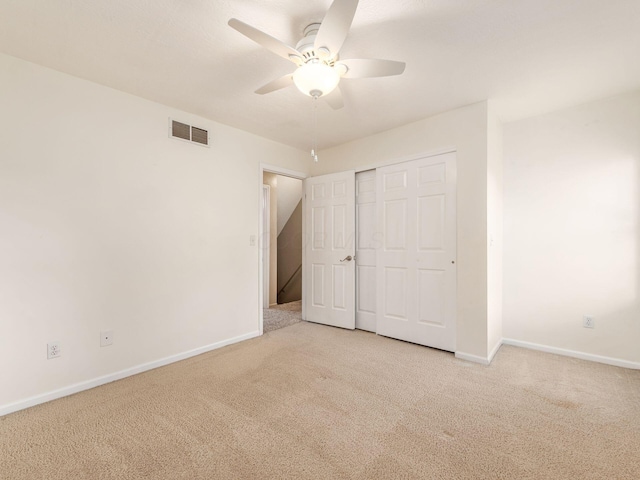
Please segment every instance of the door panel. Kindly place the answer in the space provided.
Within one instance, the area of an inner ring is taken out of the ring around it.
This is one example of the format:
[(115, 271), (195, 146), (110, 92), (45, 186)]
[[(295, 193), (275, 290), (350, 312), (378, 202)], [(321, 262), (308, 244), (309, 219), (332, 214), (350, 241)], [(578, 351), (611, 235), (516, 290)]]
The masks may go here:
[(384, 191), (388, 192), (395, 190), (402, 190), (406, 189), (407, 185), (407, 170), (402, 167), (399, 171), (395, 171), (383, 173), (383, 179)]
[(377, 225), (376, 196), (376, 170), (359, 172), (355, 175), (356, 187), (356, 216), (357, 222), (356, 271), (356, 303), (355, 326), (359, 329), (376, 332), (376, 249), (380, 247), (380, 240)]
[(345, 258), (355, 256), (355, 175), (353, 171), (308, 178), (304, 181), (305, 201), (305, 234), (309, 245), (305, 247), (305, 260), (303, 264), (304, 291), (303, 300), (304, 320), (350, 329), (355, 328), (355, 262)]
[(406, 250), (407, 244), (408, 222), (407, 221), (407, 199), (397, 199), (384, 202), (384, 227), (385, 249), (389, 251), (402, 251)]
[(333, 220), (333, 251), (345, 249), (346, 238), (348, 234), (347, 230), (346, 221), (347, 214), (345, 205), (332, 206)]
[(377, 270), (377, 333), (399, 339), (455, 352), (456, 308), (456, 265), (455, 153), (387, 166), (377, 170), (377, 186), (378, 224), (382, 226), (383, 244), (377, 251), (376, 266)]
[(440, 326), (445, 326), (445, 283), (445, 278), (446, 272), (441, 270), (425, 269), (418, 269), (418, 296), (419, 300), (417, 320), (422, 323), (430, 324)]
[(333, 273), (333, 308), (335, 309), (346, 310), (346, 298), (345, 291), (346, 285), (347, 267), (343, 265), (332, 265)]
[(441, 184), (445, 183), (446, 177), (446, 163), (437, 163), (437, 164), (420, 167), (417, 168), (418, 176), (418, 185), (421, 186), (429, 184)]
[(407, 271), (409, 269), (394, 267), (384, 267), (384, 286), (385, 292), (383, 313), (385, 317), (406, 321), (407, 319), (407, 309), (408, 305), (407, 296), (408, 292)]
[(321, 264), (312, 264), (312, 275), (311, 280), (312, 300), (311, 305), (317, 307), (325, 307), (324, 298), (324, 273), (325, 265)]
[[(370, 203), (356, 205), (357, 229), (357, 251), (356, 256), (358, 252), (372, 250), (376, 246), (372, 245), (376, 231), (376, 206), (375, 201)], [(358, 196), (356, 201), (359, 201)]]
[(445, 195), (435, 195), (433, 196), (425, 196), (418, 198), (418, 249), (422, 251), (425, 250), (443, 250), (444, 246), (445, 212)]
[(324, 250), (325, 234), (324, 230), (325, 224), (325, 207), (312, 207), (311, 211), (312, 217), (312, 227), (311, 231), (312, 243), (312, 250)]

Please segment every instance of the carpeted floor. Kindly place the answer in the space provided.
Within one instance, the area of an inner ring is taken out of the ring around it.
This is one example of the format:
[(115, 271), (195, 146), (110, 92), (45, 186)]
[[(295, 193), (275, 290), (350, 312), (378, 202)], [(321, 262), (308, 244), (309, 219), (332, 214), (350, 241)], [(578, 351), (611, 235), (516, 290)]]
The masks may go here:
[(640, 479), (640, 372), (505, 346), (498, 353), (490, 368), (458, 360), (451, 354), (358, 331), (349, 331), (303, 322), (268, 333), (267, 335), (0, 418), (0, 479), (64, 479), (360, 479)]
[(302, 301), (301, 300), (283, 304), (275, 305), (263, 310), (263, 332), (265, 333), (292, 325), (301, 321)]

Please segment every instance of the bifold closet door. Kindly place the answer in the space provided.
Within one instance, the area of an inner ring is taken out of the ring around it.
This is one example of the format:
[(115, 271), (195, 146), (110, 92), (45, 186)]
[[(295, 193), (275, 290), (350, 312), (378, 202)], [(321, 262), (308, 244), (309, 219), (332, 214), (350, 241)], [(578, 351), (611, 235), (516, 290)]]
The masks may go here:
[(348, 171), (339, 173), (308, 178), (304, 182), (304, 214), (305, 237), (303, 269), (303, 308), (305, 320), (343, 328), (355, 329), (355, 223), (355, 171)]
[(454, 152), (379, 168), (377, 172), (377, 212), (378, 226), (382, 234), (382, 247), (377, 249), (376, 267), (377, 315), (377, 334), (454, 352), (456, 345), (456, 191), (456, 160)]

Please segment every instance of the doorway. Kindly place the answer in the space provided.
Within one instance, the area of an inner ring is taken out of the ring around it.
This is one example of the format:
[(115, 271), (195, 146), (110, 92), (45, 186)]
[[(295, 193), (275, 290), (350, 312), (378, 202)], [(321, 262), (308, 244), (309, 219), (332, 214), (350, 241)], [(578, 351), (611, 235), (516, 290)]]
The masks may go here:
[(261, 265), (262, 269), (261, 282), (262, 303), (261, 328), (263, 333), (285, 327), (302, 320), (302, 180), (304, 176), (296, 172), (284, 171), (278, 168), (262, 167), (261, 231)]

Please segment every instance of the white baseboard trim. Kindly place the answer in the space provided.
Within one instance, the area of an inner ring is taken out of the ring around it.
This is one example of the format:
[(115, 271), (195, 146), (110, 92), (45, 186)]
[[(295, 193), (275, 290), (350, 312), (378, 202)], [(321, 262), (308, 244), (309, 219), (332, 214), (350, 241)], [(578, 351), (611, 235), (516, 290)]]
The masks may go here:
[(456, 353), (455, 351), (455, 357), (459, 359), (468, 361), (484, 365), (489, 365), (491, 361), (487, 358), (466, 353), (457, 351)]
[(93, 379), (73, 384), (62, 388), (38, 395), (6, 405), (0, 405), (0, 417), (27, 408), (86, 390), (118, 380), (140, 373), (170, 364), (226, 346), (256, 337), (260, 335), (258, 331), (225, 340), (201, 347), (185, 352), (129, 368)]
[(484, 365), (490, 365), (498, 351), (502, 345), (502, 339), (496, 345), (489, 354), (487, 358), (462, 352), (455, 352), (455, 357), (459, 359), (481, 364)]
[(497, 343), (493, 349), (489, 354), (488, 359), (488, 364), (491, 364), (495, 356), (499, 350), (503, 343), (503, 341), (501, 338)]
[(554, 354), (576, 358), (584, 360), (592, 361), (625, 368), (636, 369), (640, 369), (640, 363), (609, 357), (602, 356), (576, 351), (527, 342), (523, 341), (506, 338), (502, 340), (503, 344), (540, 351)]

